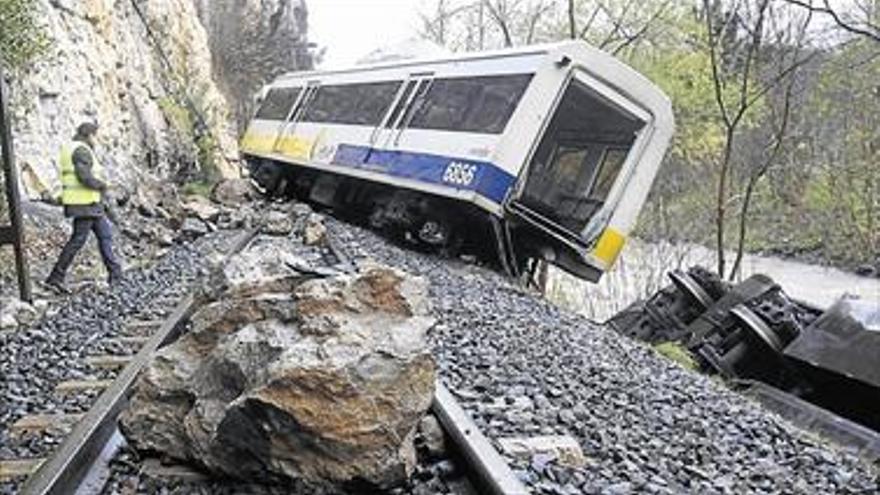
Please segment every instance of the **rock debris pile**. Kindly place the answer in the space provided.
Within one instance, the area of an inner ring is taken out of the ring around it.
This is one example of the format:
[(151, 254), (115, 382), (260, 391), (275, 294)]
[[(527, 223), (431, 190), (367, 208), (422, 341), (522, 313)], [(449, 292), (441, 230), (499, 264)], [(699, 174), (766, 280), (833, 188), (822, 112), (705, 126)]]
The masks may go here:
[(131, 405), (121, 419), (121, 427), (129, 442), (142, 451), (152, 451), (196, 464), (221, 474), (245, 480), (278, 481), (291, 480), (323, 487), (360, 485), (387, 488), (403, 484), (415, 470), (416, 455), (413, 441), (417, 427), (432, 402), (436, 367), (426, 337), (435, 320), (428, 315), (426, 281), (390, 268), (368, 263), (348, 272), (310, 268), (316, 262), (302, 256), (290, 239), (262, 237), (252, 246), (215, 270), (202, 292), (205, 301), (191, 318), (191, 330), (176, 342), (161, 350), (137, 382)]

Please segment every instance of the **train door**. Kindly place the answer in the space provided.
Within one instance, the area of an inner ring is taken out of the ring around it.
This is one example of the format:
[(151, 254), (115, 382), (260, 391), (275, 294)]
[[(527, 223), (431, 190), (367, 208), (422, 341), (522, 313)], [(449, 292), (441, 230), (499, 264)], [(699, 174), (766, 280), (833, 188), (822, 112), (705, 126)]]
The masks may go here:
[(273, 147), (273, 152), (280, 154), (289, 154), (296, 141), (296, 126), (309, 102), (313, 99), (316, 92), (320, 85), (318, 81), (309, 81), (304, 89), (299, 88), (295, 88), (298, 92), (296, 99), (283, 123), (279, 127), (279, 131)]
[(418, 73), (409, 75), (399, 91), (397, 97), (385, 119), (374, 129), (370, 141), (372, 149), (392, 149), (396, 147), (401, 132), (405, 129), (406, 125), (422, 102), (433, 81), (433, 73)]

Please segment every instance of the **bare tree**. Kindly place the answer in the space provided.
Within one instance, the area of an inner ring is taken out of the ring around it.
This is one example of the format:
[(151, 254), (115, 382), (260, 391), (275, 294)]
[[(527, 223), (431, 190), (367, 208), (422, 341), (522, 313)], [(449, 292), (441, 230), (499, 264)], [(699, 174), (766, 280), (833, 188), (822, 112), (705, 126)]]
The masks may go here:
[(813, 1), (815, 0), (781, 0), (784, 2), (794, 6), (806, 9), (811, 13), (817, 13), (829, 16), (835, 23), (840, 28), (852, 34), (865, 37), (880, 43), (880, 25), (875, 24), (876, 20), (878, 6), (870, 1), (862, 3), (856, 2), (857, 9), (861, 11), (863, 15), (863, 19), (853, 19), (849, 16), (840, 12), (839, 10), (831, 7), (829, 0)]
[[(750, 168), (739, 214), (738, 238), (735, 258), (728, 277), (732, 280), (739, 275), (744, 252), (751, 201), (757, 184), (776, 163), (780, 156), (788, 134), (792, 110), (792, 102), (797, 81), (798, 71), (819, 52), (805, 48), (807, 37), (807, 29), (813, 17), (810, 11), (801, 22), (793, 19), (781, 26), (773, 28), (777, 36), (772, 46), (779, 55), (772, 64), (777, 67), (791, 67), (793, 70), (784, 70), (785, 74), (780, 81), (785, 81), (785, 86), (782, 92), (780, 108), (771, 103), (770, 108), (769, 126), (774, 130), (765, 148), (764, 158)], [(772, 20), (778, 22), (781, 16), (775, 16)], [(804, 54), (805, 49), (809, 52)]]
[[(762, 64), (762, 52), (765, 48), (766, 25), (772, 11), (771, 0), (743, 0), (732, 5), (731, 10), (725, 12), (721, 3), (703, 0), (703, 12), (716, 106), (724, 132), (724, 144), (719, 161), (715, 205), (715, 245), (718, 274), (726, 274), (725, 239), (726, 213), (731, 200), (729, 180), (733, 162), (735, 145), (746, 119), (768, 92), (792, 76), (807, 60), (799, 59), (782, 64), (778, 61)], [(763, 69), (773, 69), (775, 73), (762, 84), (756, 74), (759, 63)], [(757, 170), (765, 169), (754, 181), (766, 172), (766, 167), (757, 167)], [(742, 39), (737, 38), (742, 32)]]

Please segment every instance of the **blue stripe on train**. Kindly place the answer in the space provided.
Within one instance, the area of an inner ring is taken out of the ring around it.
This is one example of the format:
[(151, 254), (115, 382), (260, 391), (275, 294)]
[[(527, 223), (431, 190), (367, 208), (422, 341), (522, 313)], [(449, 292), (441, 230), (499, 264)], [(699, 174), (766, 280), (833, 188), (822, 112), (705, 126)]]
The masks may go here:
[[(501, 203), (515, 181), (515, 177), (492, 163), (432, 154), (401, 151), (379, 150), (364, 146), (340, 144), (335, 153), (332, 163), (386, 174), (392, 176), (441, 185), (456, 189), (471, 190), (497, 203)], [(444, 180), (447, 168), (452, 162), (456, 162), (477, 167), (472, 181), (466, 185), (451, 183)]]

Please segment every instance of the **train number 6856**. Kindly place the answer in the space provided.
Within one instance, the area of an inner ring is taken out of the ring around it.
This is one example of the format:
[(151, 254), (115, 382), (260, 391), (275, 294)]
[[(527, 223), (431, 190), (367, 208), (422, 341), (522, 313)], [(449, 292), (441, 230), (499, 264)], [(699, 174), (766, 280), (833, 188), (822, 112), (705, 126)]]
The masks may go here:
[(447, 166), (442, 179), (445, 182), (453, 184), (466, 186), (471, 184), (475, 177), (477, 169), (477, 165), (454, 161), (452, 161)]

